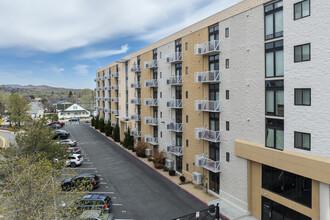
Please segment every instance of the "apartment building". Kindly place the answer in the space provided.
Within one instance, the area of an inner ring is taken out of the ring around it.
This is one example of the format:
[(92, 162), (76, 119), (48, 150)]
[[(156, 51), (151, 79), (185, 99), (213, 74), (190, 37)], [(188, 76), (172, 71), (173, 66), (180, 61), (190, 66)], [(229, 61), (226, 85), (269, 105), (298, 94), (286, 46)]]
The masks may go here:
[(167, 156), (166, 165), (174, 168), (177, 172), (193, 182), (208, 188), (210, 192), (258, 218), (267, 220), (282, 219), (330, 219), (330, 151), (327, 145), (330, 141), (330, 117), (328, 116), (330, 87), (329, 60), (330, 42), (327, 38), (330, 34), (330, 2), (326, 0), (245, 0), (125, 57), (96, 71), (97, 108), (100, 116), (114, 125), (119, 124), (122, 134), (129, 126), (136, 141), (145, 141), (152, 151), (165, 151)]

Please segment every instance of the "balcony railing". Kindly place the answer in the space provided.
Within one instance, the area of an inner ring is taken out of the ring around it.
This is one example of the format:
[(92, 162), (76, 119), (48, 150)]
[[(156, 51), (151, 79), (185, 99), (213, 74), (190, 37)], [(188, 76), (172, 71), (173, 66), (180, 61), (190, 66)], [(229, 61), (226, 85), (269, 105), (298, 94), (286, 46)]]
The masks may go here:
[(150, 60), (152, 61), (148, 61), (144, 62), (144, 68), (157, 68), (158, 67), (158, 63), (157, 60)]
[(145, 80), (144, 85), (144, 87), (158, 87), (158, 80), (157, 79), (153, 79), (151, 80)]
[(144, 119), (144, 123), (148, 125), (150, 125), (157, 126), (158, 124), (158, 118), (149, 117), (145, 117)]
[(211, 40), (213, 41), (206, 42), (202, 44), (196, 44), (195, 47), (195, 55), (212, 55), (220, 53), (220, 41), (218, 40)]
[(176, 52), (172, 54), (171, 54), (166, 57), (166, 62), (169, 63), (177, 63), (182, 62), (183, 59), (182, 52)]
[(220, 101), (216, 101), (202, 100), (195, 100), (195, 110), (198, 111), (216, 112), (220, 112), (221, 110)]
[(153, 145), (158, 145), (158, 138), (156, 137), (151, 136), (153, 135), (145, 135), (145, 142)]
[(110, 100), (110, 102), (118, 102), (118, 97), (111, 97)]
[(171, 100), (167, 100), (166, 103), (166, 107), (171, 108), (179, 109), (183, 108), (183, 103), (182, 99), (169, 99)]
[(141, 105), (141, 99), (139, 98), (131, 98), (130, 100), (130, 104)]
[(105, 92), (106, 91), (110, 90), (110, 86), (105, 86), (107, 87), (104, 87)]
[(134, 82), (130, 83), (130, 88), (141, 88), (141, 83), (139, 82)]
[(118, 90), (118, 86), (116, 85), (112, 85), (111, 87), (110, 85), (110, 90)]
[(104, 102), (105, 100), (106, 102), (110, 101), (110, 98), (104, 98)]
[(111, 109), (111, 114), (114, 115), (118, 115), (118, 110), (114, 109)]
[(141, 137), (141, 131), (135, 130), (130, 130), (130, 135), (136, 137)]
[(201, 139), (212, 142), (221, 142), (221, 135), (220, 131), (215, 131), (209, 130), (205, 128), (195, 128), (195, 138), (197, 139)]
[(165, 125), (166, 129), (169, 130), (176, 132), (183, 132), (183, 125), (182, 123), (170, 122), (166, 122)]
[(158, 106), (158, 100), (156, 99), (145, 99), (144, 101), (146, 102), (144, 104), (147, 106)]
[(105, 99), (102, 97), (98, 97), (97, 100), (99, 101), (103, 101)]
[(104, 112), (108, 112), (106, 113), (110, 112), (110, 109), (109, 108), (104, 108)]
[(131, 72), (140, 72), (141, 70), (140, 66), (138, 65), (134, 65), (132, 66), (131, 67)]
[(202, 154), (203, 155), (195, 155), (195, 166), (200, 167), (202, 167), (211, 171), (215, 173), (217, 173), (221, 171), (221, 162), (219, 161), (215, 161), (210, 159), (206, 156)]
[(220, 71), (218, 70), (212, 70), (214, 71), (197, 72), (195, 74), (195, 82), (200, 83), (209, 83), (220, 82), (221, 80), (220, 75)]
[(114, 127), (118, 124), (116, 122), (111, 122), (111, 127)]
[(183, 150), (182, 146), (177, 146), (173, 144), (170, 144), (166, 146), (166, 152), (168, 152), (177, 156), (182, 156), (183, 154)]
[(100, 111), (104, 111), (104, 108), (102, 107), (98, 107), (99, 112)]
[(140, 121), (141, 121), (141, 116), (137, 114), (131, 114), (130, 117), (131, 120)]
[(110, 78), (117, 78), (118, 77), (118, 73), (116, 72), (110, 74)]
[(172, 77), (168, 77), (164, 80), (166, 80), (166, 85), (172, 85), (176, 86), (178, 85), (182, 85), (183, 81), (183, 80), (182, 76), (170, 76)]

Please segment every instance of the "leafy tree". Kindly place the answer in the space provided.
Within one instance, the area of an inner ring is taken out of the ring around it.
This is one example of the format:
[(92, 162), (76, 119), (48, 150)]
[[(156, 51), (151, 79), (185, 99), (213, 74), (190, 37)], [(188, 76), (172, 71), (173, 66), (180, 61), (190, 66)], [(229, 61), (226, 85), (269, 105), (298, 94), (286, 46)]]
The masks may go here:
[(94, 115), (91, 120), (91, 125), (94, 126), (95, 124), (95, 120)]
[(92, 111), (93, 109), (93, 97), (95, 97), (95, 92), (93, 90), (89, 89), (83, 89), (80, 94), (80, 100), (81, 106), (88, 110)]
[(17, 93), (13, 93), (13, 94), (9, 96), (8, 107), (8, 111), (10, 115), (10, 121), (14, 122), (18, 124), (18, 128), (19, 126), (20, 128), (21, 122), (25, 121), (29, 119), (29, 115), (28, 115), (27, 111), (30, 110), (30, 106), (28, 105), (26, 100), (18, 94)]
[(105, 126), (105, 132), (106, 136), (110, 136), (111, 138), (112, 134), (112, 130), (113, 130), (111, 125), (111, 121), (109, 120), (107, 124)]
[(105, 119), (101, 118), (99, 120), (99, 129), (102, 133), (103, 132), (105, 131), (104, 127), (105, 128), (104, 120)]
[(120, 142), (120, 133), (119, 126), (117, 123), (115, 127), (113, 130), (113, 134), (112, 138), (115, 140), (113, 141)]
[(94, 125), (95, 129), (97, 129), (99, 128), (99, 115), (97, 115), (95, 119), (95, 127)]
[(0, 116), (5, 114), (5, 106), (4, 102), (0, 101)]
[(51, 117), (52, 121), (58, 121), (59, 119), (58, 114), (54, 113), (52, 115), (52, 119)]
[(68, 95), (69, 98), (71, 98), (73, 94), (71, 90), (70, 91)]

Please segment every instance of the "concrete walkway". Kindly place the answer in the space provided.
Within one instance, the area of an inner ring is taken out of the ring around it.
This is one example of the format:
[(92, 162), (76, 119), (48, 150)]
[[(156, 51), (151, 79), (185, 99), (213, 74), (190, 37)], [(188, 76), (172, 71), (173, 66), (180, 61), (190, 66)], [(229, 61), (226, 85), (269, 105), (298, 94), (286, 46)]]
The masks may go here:
[(13, 132), (6, 130), (0, 130), (0, 148), (5, 148), (9, 147), (11, 143), (15, 143), (15, 136)]

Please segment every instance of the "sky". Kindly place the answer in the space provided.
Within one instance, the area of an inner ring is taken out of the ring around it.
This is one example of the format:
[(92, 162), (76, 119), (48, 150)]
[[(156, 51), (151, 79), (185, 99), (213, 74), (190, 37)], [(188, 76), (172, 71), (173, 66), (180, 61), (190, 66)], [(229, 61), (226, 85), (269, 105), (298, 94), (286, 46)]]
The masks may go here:
[(94, 81), (96, 70), (165, 37), (237, 3), (242, 0), (98, 0), (0, 0), (0, 85), (7, 84), (34, 85), (46, 85), (58, 87), (82, 89), (95, 87)]

